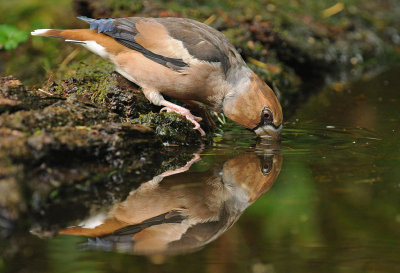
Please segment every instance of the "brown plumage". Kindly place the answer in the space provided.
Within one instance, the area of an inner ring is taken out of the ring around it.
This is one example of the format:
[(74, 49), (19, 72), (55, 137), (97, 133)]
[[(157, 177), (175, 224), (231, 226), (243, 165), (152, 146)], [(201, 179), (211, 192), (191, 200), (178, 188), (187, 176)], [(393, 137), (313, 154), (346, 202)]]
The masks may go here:
[(254, 131), (259, 136), (269, 135), (275, 138), (279, 137), (283, 118), (280, 104), (271, 88), (248, 68), (238, 52), (226, 37), (220, 32), (209, 26), (193, 20), (181, 18), (148, 18), (136, 17), (113, 19), (104, 19), (96, 20), (84, 17), (79, 17), (90, 24), (90, 29), (72, 30), (35, 30), (32, 35), (56, 37), (63, 38), (67, 41), (80, 44), (102, 57), (110, 60), (115, 66), (117, 71), (129, 80), (141, 86), (146, 97), (154, 104), (165, 106), (165, 110), (178, 112), (190, 120), (200, 132), (204, 135), (198, 123), (201, 119), (192, 115), (189, 110), (165, 100), (163, 95), (182, 100), (189, 100), (201, 102), (209, 106), (216, 111), (222, 112), (230, 119)]
[(80, 226), (72, 227), (62, 230), (61, 234), (95, 237), (98, 239), (89, 242), (95, 247), (105, 246), (118, 248), (124, 246), (125, 250), (139, 254), (147, 254), (187, 252), (197, 249), (214, 240), (220, 236), (236, 222), (245, 209), (271, 188), (281, 169), (282, 156), (278, 153), (261, 156), (254, 153), (245, 153), (218, 164), (208, 171), (201, 173), (180, 173), (166, 177), (167, 173), (155, 177), (151, 180), (140, 185), (137, 189), (133, 190), (123, 202), (116, 204), (106, 211), (101, 212), (102, 217), (92, 215), (89, 219), (82, 222)]

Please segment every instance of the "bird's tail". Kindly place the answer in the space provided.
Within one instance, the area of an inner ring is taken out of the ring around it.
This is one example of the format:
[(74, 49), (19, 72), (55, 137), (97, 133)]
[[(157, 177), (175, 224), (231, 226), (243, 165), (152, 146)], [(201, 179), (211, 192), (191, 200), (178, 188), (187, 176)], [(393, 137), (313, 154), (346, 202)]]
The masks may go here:
[(47, 29), (38, 29), (31, 32), (31, 35), (36, 36), (52, 37), (65, 39), (66, 41), (75, 42), (82, 41), (93, 40), (93, 37), (96, 33), (88, 29), (71, 29), (67, 30)]
[(62, 30), (50, 29), (38, 29), (31, 32), (31, 35), (35, 36), (39, 36), (54, 37), (61, 38), (62, 36), (61, 34)]
[(67, 30), (47, 29), (39, 29), (30, 33), (34, 36), (39, 36), (61, 38), (65, 39), (66, 42), (70, 42), (82, 45), (91, 51), (99, 55), (104, 58), (108, 58), (110, 53), (115, 54), (122, 51), (126, 49), (125, 47), (117, 42), (112, 38), (102, 33), (98, 33), (97, 30), (83, 29), (71, 29)]

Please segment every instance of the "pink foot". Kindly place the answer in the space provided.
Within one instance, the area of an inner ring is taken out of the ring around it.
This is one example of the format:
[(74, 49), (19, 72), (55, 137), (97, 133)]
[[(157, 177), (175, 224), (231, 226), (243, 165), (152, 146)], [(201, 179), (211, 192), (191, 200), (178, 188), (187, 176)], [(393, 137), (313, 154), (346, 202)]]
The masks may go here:
[(177, 174), (188, 171), (193, 164), (201, 160), (200, 154), (204, 149), (204, 145), (201, 145), (199, 149), (193, 155), (192, 159), (185, 164), (185, 166), (179, 168), (174, 170), (169, 170), (159, 175), (159, 176), (163, 178), (169, 176), (176, 174)]
[(202, 120), (202, 119), (203, 118), (192, 115), (189, 110), (183, 107), (168, 102), (168, 104), (163, 104), (167, 107), (162, 108), (161, 111), (174, 112), (175, 112), (183, 116), (196, 126), (194, 128), (194, 129), (199, 131), (202, 136), (205, 136), (205, 133), (200, 126), (200, 125), (198, 122)]

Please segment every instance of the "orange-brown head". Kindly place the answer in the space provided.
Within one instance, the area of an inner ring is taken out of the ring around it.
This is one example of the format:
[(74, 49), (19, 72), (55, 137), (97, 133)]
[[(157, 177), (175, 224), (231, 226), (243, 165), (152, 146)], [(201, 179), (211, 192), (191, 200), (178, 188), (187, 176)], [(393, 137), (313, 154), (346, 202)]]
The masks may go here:
[(258, 76), (254, 72), (250, 76), (249, 83), (245, 90), (239, 90), (236, 95), (237, 96), (230, 99), (229, 103), (225, 104), (223, 110), (226, 116), (235, 122), (253, 131), (260, 137), (266, 137), (270, 136), (274, 139), (279, 139), (282, 127), (283, 115), (281, 106), (277, 98), (271, 88)]

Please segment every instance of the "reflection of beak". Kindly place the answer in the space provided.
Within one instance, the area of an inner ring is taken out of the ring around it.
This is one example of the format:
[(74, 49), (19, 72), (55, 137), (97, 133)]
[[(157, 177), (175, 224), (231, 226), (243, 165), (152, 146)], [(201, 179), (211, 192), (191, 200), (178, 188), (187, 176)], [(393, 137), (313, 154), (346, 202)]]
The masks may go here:
[(275, 140), (279, 140), (282, 127), (282, 125), (281, 125), (277, 128), (274, 127), (270, 125), (266, 125), (260, 127), (253, 131), (257, 134), (258, 137), (265, 138), (271, 138)]

